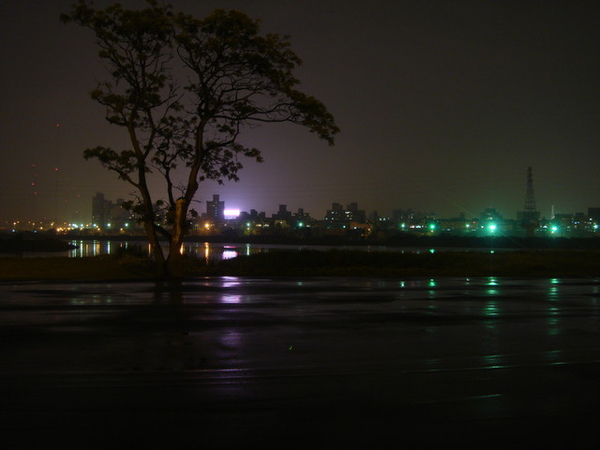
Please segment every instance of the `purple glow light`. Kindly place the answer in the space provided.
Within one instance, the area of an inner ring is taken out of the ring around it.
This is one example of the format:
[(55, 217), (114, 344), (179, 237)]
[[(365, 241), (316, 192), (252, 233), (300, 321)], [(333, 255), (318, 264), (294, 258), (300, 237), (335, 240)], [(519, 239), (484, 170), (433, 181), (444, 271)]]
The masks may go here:
[(237, 218), (240, 214), (240, 210), (238, 209), (225, 209), (224, 211), (224, 215), (226, 219), (232, 219)]

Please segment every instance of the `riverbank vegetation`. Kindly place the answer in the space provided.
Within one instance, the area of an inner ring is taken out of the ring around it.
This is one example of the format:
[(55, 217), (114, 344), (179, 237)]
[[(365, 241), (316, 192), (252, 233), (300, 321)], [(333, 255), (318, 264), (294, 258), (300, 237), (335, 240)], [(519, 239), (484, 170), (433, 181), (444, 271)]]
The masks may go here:
[[(207, 261), (202, 258), (191, 256), (184, 257), (183, 272), (185, 279), (209, 276), (252, 276), (256, 277), (273, 276), (336, 276), (365, 277), (429, 277), (452, 276), (465, 277), (488, 276), (556, 277), (600, 277), (600, 251), (590, 250), (533, 250), (511, 251), (463, 251), (373, 252), (354, 250), (301, 250), (271, 250), (267, 252), (219, 261)], [(134, 252), (125, 252), (120, 254), (81, 258), (53, 257), (32, 258), (10, 257), (0, 258), (0, 281), (84, 280), (150, 280), (155, 278), (154, 264), (150, 259)]]

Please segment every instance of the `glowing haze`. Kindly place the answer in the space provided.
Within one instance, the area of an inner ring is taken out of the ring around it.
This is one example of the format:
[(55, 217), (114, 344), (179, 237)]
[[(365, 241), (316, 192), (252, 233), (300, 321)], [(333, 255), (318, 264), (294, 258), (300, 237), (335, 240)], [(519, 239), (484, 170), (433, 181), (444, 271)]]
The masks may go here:
[[(532, 165), (537, 206), (544, 217), (554, 212), (584, 212), (589, 206), (600, 206), (600, 126), (600, 90), (597, 85), (600, 74), (600, 2), (512, 1), (373, 1), (354, 4), (340, 0), (288, 2), (278, 0), (234, 1), (172, 0), (173, 7), (201, 17), (216, 7), (239, 9), (262, 21), (265, 31), (291, 35), (292, 46), (305, 63), (298, 72), (302, 90), (319, 98), (329, 107), (342, 131), (333, 150), (300, 127), (277, 124), (245, 131), (243, 139), (264, 151), (265, 164), (246, 163), (239, 183), (222, 186), (207, 184), (199, 192), (195, 209), (202, 213), (213, 194), (219, 194), (227, 208), (276, 212), (280, 203), (292, 211), (301, 208), (320, 219), (333, 202), (358, 202), (360, 208), (387, 214), (398, 207), (433, 212), (443, 217), (474, 216), (491, 206), (510, 219), (524, 206), (527, 167)], [(128, 145), (123, 130), (105, 124), (103, 108), (89, 100), (88, 92), (105, 76), (91, 35), (78, 27), (65, 27), (58, 21), (60, 13), (68, 11), (73, 0), (42, 2), (3, 0), (0, 28), (1, 63), (0, 162), (1, 220), (58, 216), (76, 222), (90, 220), (92, 195), (102, 191), (108, 199), (126, 198), (132, 190), (94, 162), (85, 162), (81, 155), (84, 148), (103, 144), (121, 149)], [(142, 0), (123, 0), (125, 7), (143, 7)], [(95, 0), (96, 7), (104, 7), (114, 1)]]
[(237, 218), (240, 214), (241, 211), (238, 209), (225, 209), (224, 212), (224, 216), (226, 219), (230, 219)]

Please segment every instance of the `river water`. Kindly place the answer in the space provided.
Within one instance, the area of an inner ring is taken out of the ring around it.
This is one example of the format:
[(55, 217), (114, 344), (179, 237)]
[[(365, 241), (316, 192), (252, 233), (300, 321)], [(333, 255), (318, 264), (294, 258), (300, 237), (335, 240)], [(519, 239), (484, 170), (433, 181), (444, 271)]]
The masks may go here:
[[(197, 255), (208, 260), (220, 260), (233, 258), (238, 256), (249, 255), (277, 250), (327, 250), (333, 248), (347, 250), (376, 251), (425, 252), (433, 252), (437, 250), (424, 248), (402, 248), (382, 246), (331, 246), (309, 245), (275, 245), (240, 243), (219, 243), (197, 242), (185, 242), (183, 248), (184, 253)], [(73, 251), (47, 253), (45, 256), (85, 257), (114, 254), (129, 250), (150, 254), (150, 245), (145, 241), (78, 240), (73, 240), (69, 242), (76, 247)], [(32, 253), (24, 256), (44, 256), (44, 255)]]

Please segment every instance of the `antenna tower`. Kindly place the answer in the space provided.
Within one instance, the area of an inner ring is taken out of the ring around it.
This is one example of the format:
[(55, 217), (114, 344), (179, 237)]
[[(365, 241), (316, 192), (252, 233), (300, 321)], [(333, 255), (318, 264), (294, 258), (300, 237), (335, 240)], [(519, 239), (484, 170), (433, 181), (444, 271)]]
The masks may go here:
[(528, 166), (527, 177), (527, 187), (525, 205), (524, 211), (525, 211), (527, 215), (532, 215), (536, 213), (536, 209), (534, 193), (533, 185), (532, 168)]
[(532, 168), (528, 166), (527, 175), (527, 186), (525, 204), (522, 225), (526, 230), (528, 236), (533, 236), (535, 230), (539, 224), (539, 214), (536, 209), (535, 199), (533, 185)]

